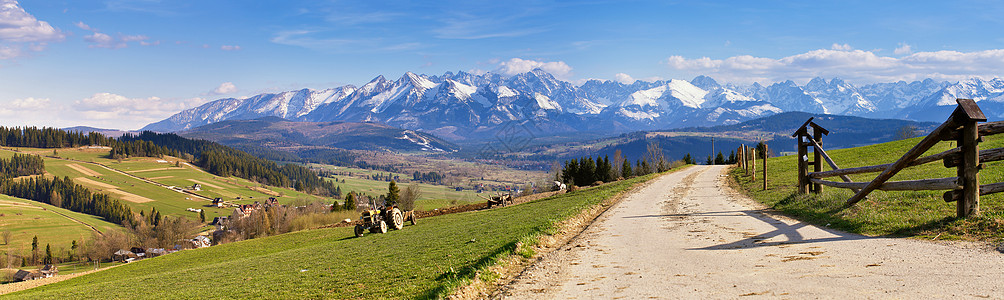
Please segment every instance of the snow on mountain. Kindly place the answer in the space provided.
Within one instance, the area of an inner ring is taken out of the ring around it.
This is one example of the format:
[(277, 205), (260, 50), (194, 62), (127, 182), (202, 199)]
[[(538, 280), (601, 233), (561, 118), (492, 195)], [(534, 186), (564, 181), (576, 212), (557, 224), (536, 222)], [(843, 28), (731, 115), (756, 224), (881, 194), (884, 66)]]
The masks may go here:
[(957, 98), (973, 99), (980, 105), (981, 109), (988, 118), (998, 119), (1004, 116), (1004, 84), (1004, 80), (997, 78), (986, 80), (974, 77), (957, 83), (948, 85), (919, 101), (919, 103), (906, 109), (907, 117), (914, 120), (941, 122), (955, 107)]
[(590, 80), (579, 86), (555, 78), (549, 73), (536, 69), (529, 72), (508, 76), (491, 73), (478, 75), (462, 72), (431, 76), (407, 72), (394, 81), (379, 76), (359, 87), (350, 85), (324, 90), (305, 89), (276, 93), (267, 93), (239, 99), (233, 98), (220, 99), (178, 113), (162, 121), (147, 125), (144, 130), (177, 131), (226, 120), (240, 120), (272, 116), (295, 121), (326, 122), (330, 121), (377, 122), (406, 129), (435, 133), (451, 139), (484, 138), (492, 130), (509, 122), (534, 122), (536, 129), (548, 134), (582, 131), (625, 131), (736, 123), (781, 112), (796, 111), (932, 121), (942, 121), (955, 104), (955, 98), (970, 98), (978, 100), (989, 118), (1004, 118), (1004, 79), (986, 80), (975, 78), (956, 83), (940, 82), (929, 79), (921, 81), (872, 84), (858, 87), (839, 79), (814, 78), (802, 87), (790, 80), (765, 86), (758, 83), (747, 85), (722, 84), (707, 76), (698, 76), (689, 81), (675, 79), (651, 82), (639, 81), (629, 84), (614, 81)]
[(876, 111), (877, 107), (858, 92), (856, 87), (836, 78), (828, 82), (820, 77), (816, 77), (809, 81), (803, 88), (807, 94), (818, 100), (827, 114), (848, 114), (859, 115)]

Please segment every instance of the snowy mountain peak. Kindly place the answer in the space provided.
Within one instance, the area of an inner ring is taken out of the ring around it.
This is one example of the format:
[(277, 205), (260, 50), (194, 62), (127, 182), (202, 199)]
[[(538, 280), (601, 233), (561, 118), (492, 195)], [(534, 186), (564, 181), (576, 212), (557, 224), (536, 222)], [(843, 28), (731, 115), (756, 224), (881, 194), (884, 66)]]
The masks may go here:
[[(607, 80), (590, 80), (579, 86), (560, 80), (539, 68), (508, 77), (497, 73), (473, 74), (464, 71), (443, 73), (440, 77), (407, 72), (393, 82), (380, 75), (358, 88), (350, 85), (320, 91), (307, 89), (216, 100), (182, 112), (144, 128), (157, 131), (174, 131), (226, 120), (274, 116), (297, 121), (374, 121), (411, 130), (431, 132), (453, 139), (483, 136), (485, 132), (509, 121), (532, 120), (549, 133), (614, 130), (619, 131), (656, 129), (735, 123), (784, 111), (797, 111), (891, 118), (908, 116), (918, 120), (943, 119), (944, 115), (937, 109), (954, 107), (954, 98), (971, 98), (981, 101), (981, 106), (1004, 102), (1004, 80), (972, 78), (955, 84), (927, 79), (923, 81), (884, 83), (856, 86), (839, 79), (813, 78), (803, 87), (790, 80), (764, 86), (759, 83), (747, 85), (723, 84), (708, 76), (696, 76), (690, 81), (675, 79), (652, 82), (638, 81), (628, 84)], [(1004, 115), (1004, 108), (987, 107), (983, 110), (989, 116)]]
[(704, 75), (699, 75), (690, 81), (691, 84), (702, 89), (709, 91), (719, 88), (722, 88), (720, 84), (712, 78)]

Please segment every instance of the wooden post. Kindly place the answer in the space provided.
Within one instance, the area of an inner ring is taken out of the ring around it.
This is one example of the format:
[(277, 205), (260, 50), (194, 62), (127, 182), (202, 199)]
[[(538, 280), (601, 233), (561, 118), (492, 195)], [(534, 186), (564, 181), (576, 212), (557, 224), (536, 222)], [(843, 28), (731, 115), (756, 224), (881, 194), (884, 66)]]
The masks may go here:
[(741, 149), (741, 145), (739, 148), (738, 146), (736, 152), (737, 166), (740, 168), (742, 168)]
[(979, 214), (980, 185), (978, 173), (980, 170), (979, 147), (978, 143), (979, 137), (977, 122), (973, 120), (969, 120), (963, 124), (959, 141), (959, 143), (963, 157), (963, 162), (957, 169), (958, 177), (961, 179), (963, 187), (961, 200), (957, 202), (957, 218), (964, 218)]
[(743, 151), (743, 163), (745, 175), (749, 176), (749, 172), (748, 155), (747, 157), (748, 151), (747, 147), (744, 143), (742, 146)]
[(757, 151), (756, 147), (750, 147), (752, 148), (751, 155), (751, 164), (750, 168), (751, 172), (751, 181), (755, 181), (756, 179), (756, 155)]
[(798, 194), (808, 194), (807, 162), (807, 149), (803, 140), (806, 136), (801, 134), (797, 136), (797, 147), (798, 175)]
[[(818, 172), (822, 171), (821, 166), (822, 161), (821, 154), (820, 150), (813, 148), (814, 157), (813, 158), (813, 172)], [(816, 144), (822, 145), (821, 138), (822, 140), (822, 133), (819, 129), (814, 127), (813, 132), (813, 139)], [(813, 187), (813, 192), (818, 193), (822, 192), (822, 185), (817, 183)]]
[(743, 147), (744, 146), (740, 145), (737, 150), (737, 156), (738, 164), (740, 168), (745, 169), (743, 154)]
[(763, 172), (763, 190), (767, 190), (767, 159), (769, 156), (769, 152), (768, 147), (766, 141), (764, 144), (764, 151), (763, 168), (762, 166)]

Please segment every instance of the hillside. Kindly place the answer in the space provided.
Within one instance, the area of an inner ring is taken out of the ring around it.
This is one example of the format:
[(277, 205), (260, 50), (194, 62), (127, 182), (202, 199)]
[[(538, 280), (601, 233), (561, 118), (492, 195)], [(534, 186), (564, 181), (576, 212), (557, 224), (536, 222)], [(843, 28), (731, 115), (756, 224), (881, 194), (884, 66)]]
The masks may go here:
[(361, 238), (352, 238), (351, 228), (310, 230), (198, 249), (136, 262), (112, 269), (49, 285), (0, 297), (6, 299), (69, 297), (106, 298), (202, 298), (207, 297), (268, 298), (433, 298), (445, 296), (479, 274), (481, 280), (492, 280), (492, 276), (481, 272), (512, 253), (529, 257), (535, 255), (531, 247), (541, 235), (555, 233), (556, 223), (654, 176), (645, 176), (518, 205), (489, 210), (461, 213), (421, 219), (420, 224), (384, 234), (369, 234)]
[(317, 149), (334, 148), (354, 150), (386, 150), (398, 152), (452, 152), (459, 148), (455, 145), (430, 134), (409, 130), (405, 130), (377, 123), (329, 122), (294, 122), (275, 117), (267, 117), (251, 120), (229, 120), (198, 127), (177, 133), (187, 138), (202, 139), (218, 142), (225, 145), (252, 145), (293, 152), (308, 149)]
[(706, 127), (691, 127), (668, 130), (635, 132), (597, 139), (549, 144), (545, 143), (547, 139), (541, 139), (541, 143), (524, 150), (517, 155), (542, 160), (561, 160), (596, 154), (612, 156), (619, 150), (632, 161), (640, 158), (645, 154), (650, 143), (658, 144), (667, 158), (678, 159), (689, 153), (700, 163), (704, 162), (706, 156), (712, 154), (712, 148), (726, 156), (741, 144), (753, 145), (761, 139), (766, 140), (774, 153), (795, 151), (795, 141), (790, 135), (810, 117), (815, 117), (814, 121), (832, 132), (823, 138), (825, 149), (837, 149), (888, 142), (896, 139), (898, 131), (905, 126), (913, 126), (918, 134), (924, 134), (934, 128), (939, 124), (905, 120), (879, 119), (798, 112), (786, 112), (735, 124)]
[[(956, 204), (943, 202), (942, 191), (876, 191), (871, 193), (866, 201), (859, 202), (853, 208), (845, 208), (843, 203), (853, 195), (851, 190), (825, 187), (820, 195), (801, 196), (796, 194), (797, 170), (797, 157), (792, 155), (768, 159), (768, 190), (762, 191), (762, 176), (758, 175), (758, 180), (752, 182), (737, 169), (731, 173), (751, 198), (807, 222), (867, 235), (924, 236), (934, 239), (964, 239), (997, 242), (1004, 241), (1004, 194), (985, 195), (980, 197), (980, 207), (984, 216), (961, 220), (956, 219)], [(826, 151), (841, 168), (860, 167), (894, 162), (920, 141), (920, 137), (911, 139), (853, 148)], [(952, 177), (956, 175), (956, 169), (945, 168), (940, 161), (904, 169), (889, 181), (894, 181)], [(1004, 181), (1004, 161), (985, 162), (985, 168), (979, 172), (981, 185)], [(980, 145), (981, 149), (1004, 147), (1004, 136), (988, 136)], [(941, 152), (956, 146), (954, 142), (945, 141), (938, 144), (923, 155), (929, 155)], [(855, 182), (869, 182), (879, 173), (867, 173), (848, 176)], [(827, 165), (823, 170), (831, 170)]]
[(81, 245), (90, 240), (93, 234), (99, 232), (104, 233), (122, 229), (119, 225), (107, 222), (98, 217), (71, 211), (40, 202), (0, 195), (0, 228), (11, 231), (11, 238), (9, 243), (0, 245), (0, 252), (18, 255), (30, 254), (32, 238), (37, 237), (42, 248), (48, 243), (56, 253), (63, 253), (70, 250), (73, 240)]

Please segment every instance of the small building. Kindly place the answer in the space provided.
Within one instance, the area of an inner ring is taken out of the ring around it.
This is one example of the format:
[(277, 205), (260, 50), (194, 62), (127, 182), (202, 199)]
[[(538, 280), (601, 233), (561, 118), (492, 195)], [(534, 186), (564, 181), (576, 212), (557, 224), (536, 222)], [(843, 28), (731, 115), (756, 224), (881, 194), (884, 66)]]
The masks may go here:
[(146, 256), (146, 252), (144, 248), (138, 247), (132, 247), (130, 250), (130, 252), (134, 253), (137, 257), (144, 257)]
[(225, 204), (222, 199), (223, 198), (215, 198), (212, 203), (212, 205), (216, 207), (221, 208), (225, 206)]
[(163, 248), (150, 248), (146, 249), (146, 256), (149, 257), (155, 257), (168, 254), (168, 252)]
[(117, 260), (122, 261), (127, 261), (131, 259), (137, 258), (136, 254), (130, 251), (123, 249), (121, 249), (112, 254), (116, 261)]
[(32, 271), (18, 270), (13, 277), (14, 282), (18, 282), (29, 281), (37, 279), (44, 278), (40, 271)]
[(42, 268), (38, 271), (42, 274), (43, 278), (48, 278), (53, 277), (58, 274), (58, 269), (55, 265), (47, 264)]
[(211, 240), (209, 237), (201, 235), (200, 235), (198, 236), (197, 236), (191, 240), (192, 242), (193, 248), (202, 248), (209, 247), (212, 245)]
[(195, 183), (191, 188), (192, 190), (197, 191), (201, 191), (202, 185), (198, 183)]

